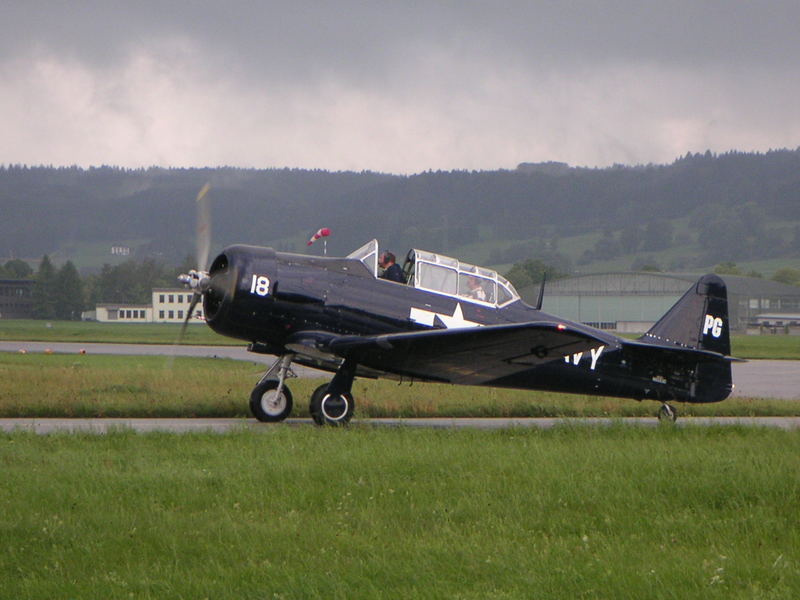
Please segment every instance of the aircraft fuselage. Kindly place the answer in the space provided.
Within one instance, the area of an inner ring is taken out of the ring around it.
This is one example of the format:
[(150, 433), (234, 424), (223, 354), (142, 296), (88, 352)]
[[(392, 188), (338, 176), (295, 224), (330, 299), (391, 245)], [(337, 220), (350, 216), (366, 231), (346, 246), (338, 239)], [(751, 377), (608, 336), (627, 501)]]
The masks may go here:
[[(360, 260), (349, 258), (328, 258), (281, 253), (265, 247), (233, 246), (223, 251), (211, 267), (212, 288), (203, 301), (207, 322), (216, 332), (250, 342), (255, 350), (279, 355), (299, 349), (295, 361), (334, 371), (342, 361), (321, 351), (316, 357), (313, 343), (316, 338), (322, 342), (333, 336), (376, 336), (434, 329), (456, 329), (533, 322), (553, 324), (591, 335), (598, 343), (584, 351), (549, 357), (546, 362), (531, 359), (529, 368), (517, 369), (513, 373), (481, 379), (463, 378), (456, 372), (440, 377), (413, 375), (414, 379), (525, 389), (533, 389), (645, 399), (703, 402), (722, 400), (731, 390), (698, 394), (698, 365), (687, 362), (654, 360), (652, 353), (639, 353), (625, 346), (624, 340), (612, 334), (550, 315), (517, 300), (502, 306), (492, 306), (376, 278)], [(377, 375), (409, 377), (400, 367), (394, 373), (390, 364)], [(518, 364), (526, 365), (524, 356)]]

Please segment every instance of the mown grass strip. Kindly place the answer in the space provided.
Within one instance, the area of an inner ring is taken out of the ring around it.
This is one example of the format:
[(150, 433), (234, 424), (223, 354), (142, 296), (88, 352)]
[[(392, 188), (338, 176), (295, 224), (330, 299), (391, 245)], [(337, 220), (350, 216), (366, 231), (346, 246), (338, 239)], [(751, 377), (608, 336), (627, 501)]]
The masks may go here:
[(747, 359), (767, 359), (800, 360), (800, 337), (792, 335), (738, 335), (732, 337), (732, 355)]
[(490, 598), (793, 598), (800, 594), (800, 492), (800, 433), (738, 428), (560, 428), (550, 431), (506, 431), (500, 432), (290, 428), (277, 426), (266, 433), (200, 434), (0, 435), (0, 516), (2, 597), (13, 598)]
[[(223, 359), (176, 358), (171, 369), (169, 358), (154, 356), (119, 356), (16, 354), (0, 353), (0, 417), (250, 417), (248, 403), (250, 391), (266, 369), (263, 364)], [(657, 403), (545, 392), (431, 384), (399, 385), (393, 381), (357, 379), (353, 389), (357, 405), (356, 417), (492, 417), (653, 416), (657, 408)], [(711, 405), (677, 405), (681, 415), (710, 416), (800, 416), (800, 401), (735, 398)], [(313, 390), (327, 379), (293, 379), (289, 381), (295, 402), (293, 416), (308, 417), (308, 400)]]
[[(30, 341), (57, 342), (156, 344), (174, 344), (179, 336), (181, 324), (154, 324), (112, 323), (29, 320), (19, 320), (0, 320), (0, 340), (9, 341), (25, 340)], [(244, 345), (242, 341), (219, 335), (204, 324), (191, 324), (186, 330), (183, 343), (195, 345)]]

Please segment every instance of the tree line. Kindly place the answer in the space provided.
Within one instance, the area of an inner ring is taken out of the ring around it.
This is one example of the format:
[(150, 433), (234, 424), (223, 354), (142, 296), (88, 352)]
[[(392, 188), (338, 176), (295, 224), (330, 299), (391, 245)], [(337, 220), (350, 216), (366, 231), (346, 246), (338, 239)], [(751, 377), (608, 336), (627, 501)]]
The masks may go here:
[[(343, 255), (374, 237), (399, 254), (411, 246), (452, 255), (472, 243), (501, 242), (495, 249), (598, 232), (607, 232), (594, 248), (572, 259), (580, 265), (613, 256), (678, 247), (691, 248), (672, 269), (684, 269), (724, 262), (796, 256), (800, 249), (800, 233), (790, 227), (800, 223), (800, 149), (760, 153), (688, 154), (667, 165), (616, 166), (602, 169), (577, 168), (539, 169), (533, 164), (517, 169), (490, 171), (431, 171), (405, 176), (363, 172), (332, 172), (292, 169), (124, 169), (105, 167), (91, 169), (12, 166), (0, 167), (0, 251), (19, 256), (39, 256), (69, 247), (78, 240), (112, 244), (135, 239), (138, 258), (159, 257), (176, 263), (194, 243), (194, 197), (204, 182), (211, 181), (214, 243), (219, 246), (235, 243), (270, 245), (281, 250), (301, 251), (307, 237), (321, 226), (330, 226), (329, 253)], [(482, 260), (487, 264), (504, 264), (512, 261)], [(674, 224), (681, 219), (690, 224), (677, 228)], [(513, 260), (541, 257), (513, 255)]]
[(0, 278), (19, 279), (32, 279), (34, 283), (32, 295), (33, 317), (37, 319), (70, 320), (80, 320), (83, 311), (102, 303), (147, 304), (151, 302), (152, 289), (162, 287), (176, 287), (177, 273), (189, 271), (192, 258), (188, 256), (184, 265), (172, 268), (153, 260), (130, 260), (118, 265), (104, 265), (99, 273), (82, 277), (71, 260), (56, 269), (48, 255), (44, 255), (35, 273), (25, 261), (17, 260), (8, 261), (0, 267)]

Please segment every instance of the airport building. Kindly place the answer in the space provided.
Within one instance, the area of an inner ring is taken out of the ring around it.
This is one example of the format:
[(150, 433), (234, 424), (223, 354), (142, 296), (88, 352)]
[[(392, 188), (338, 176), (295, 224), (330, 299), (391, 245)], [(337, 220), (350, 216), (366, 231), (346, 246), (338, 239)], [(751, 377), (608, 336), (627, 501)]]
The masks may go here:
[(33, 291), (35, 283), (33, 280), (19, 279), (0, 279), (0, 319), (22, 319), (33, 318)]
[[(89, 311), (95, 313), (91, 320), (102, 322), (120, 322), (141, 323), (152, 322), (152, 306), (143, 304), (120, 304), (108, 303), (106, 304), (98, 304), (95, 311)], [(86, 320), (87, 313), (83, 313), (84, 320)]]
[[(693, 274), (675, 274), (644, 272), (618, 272), (575, 276), (546, 283), (542, 309), (546, 312), (603, 329), (614, 330), (624, 333), (638, 333), (646, 331), (673, 305), (700, 276)], [(800, 325), (792, 325), (800, 311), (800, 287), (759, 278), (721, 275), (728, 288), (729, 316), (732, 330), (742, 333), (800, 333)], [(539, 293), (538, 285), (519, 290), (523, 299), (530, 304), (535, 304)], [(764, 323), (785, 322), (781, 331)], [(769, 315), (772, 320), (765, 320), (764, 315)], [(783, 314), (787, 318), (775, 318)]]
[[(193, 297), (193, 292), (183, 288), (157, 288), (152, 291), (153, 322), (160, 323), (166, 323), (183, 322)], [(194, 318), (189, 322), (202, 322), (203, 318), (203, 310), (202, 303), (198, 303), (194, 310)]]
[[(152, 290), (152, 300), (150, 304), (138, 304), (106, 303), (97, 305), (96, 310), (83, 313), (83, 320), (95, 320), (99, 322), (156, 323), (183, 323), (190, 306), (194, 294), (185, 288), (157, 288)], [(203, 323), (203, 311), (202, 304), (198, 303), (194, 310), (194, 318), (190, 319), (189, 323)]]

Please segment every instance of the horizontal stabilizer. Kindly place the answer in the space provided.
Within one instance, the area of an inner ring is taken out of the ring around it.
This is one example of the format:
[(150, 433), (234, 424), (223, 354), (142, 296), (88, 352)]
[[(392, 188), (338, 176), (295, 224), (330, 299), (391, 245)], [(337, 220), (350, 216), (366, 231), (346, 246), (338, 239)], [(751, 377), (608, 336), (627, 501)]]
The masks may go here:
[(737, 358), (708, 350), (686, 347), (681, 347), (674, 345), (662, 344), (632, 340), (625, 340), (622, 345), (627, 349), (634, 349), (640, 352), (650, 352), (661, 357), (665, 360), (684, 360), (687, 362), (698, 363), (723, 361), (730, 362), (747, 362), (745, 359)]

